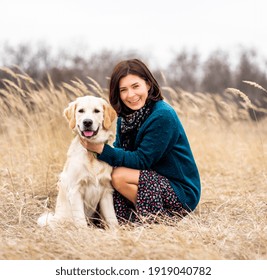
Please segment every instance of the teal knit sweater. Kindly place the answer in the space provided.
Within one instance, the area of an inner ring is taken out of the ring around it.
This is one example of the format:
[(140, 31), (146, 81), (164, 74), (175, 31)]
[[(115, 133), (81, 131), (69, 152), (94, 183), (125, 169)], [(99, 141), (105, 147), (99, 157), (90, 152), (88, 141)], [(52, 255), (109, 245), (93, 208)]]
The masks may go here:
[(121, 118), (118, 118), (116, 140), (113, 147), (105, 144), (103, 151), (97, 158), (106, 162), (112, 166), (122, 166), (134, 169), (143, 170), (153, 170), (169, 179), (170, 183), (176, 194), (179, 200), (187, 210), (191, 211), (195, 209), (200, 199), (201, 187), (199, 173), (185, 132), (181, 123), (174, 109), (164, 101), (157, 101), (153, 107), (151, 114), (141, 126), (136, 137), (135, 146), (135, 151), (126, 151), (121, 148), (119, 136), (120, 134)]

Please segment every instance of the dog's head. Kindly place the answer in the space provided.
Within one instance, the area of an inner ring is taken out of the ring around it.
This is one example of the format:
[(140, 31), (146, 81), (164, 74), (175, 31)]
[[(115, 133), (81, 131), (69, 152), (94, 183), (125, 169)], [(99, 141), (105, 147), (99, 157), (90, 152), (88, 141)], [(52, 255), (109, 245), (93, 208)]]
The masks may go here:
[(64, 111), (64, 115), (69, 122), (69, 126), (74, 132), (78, 133), (81, 137), (86, 139), (92, 142), (105, 142), (110, 136), (110, 130), (113, 122), (116, 117), (116, 113), (114, 109), (102, 98), (97, 97), (93, 96), (86, 96), (82, 97), (79, 97), (74, 101), (70, 103), (68, 107)]

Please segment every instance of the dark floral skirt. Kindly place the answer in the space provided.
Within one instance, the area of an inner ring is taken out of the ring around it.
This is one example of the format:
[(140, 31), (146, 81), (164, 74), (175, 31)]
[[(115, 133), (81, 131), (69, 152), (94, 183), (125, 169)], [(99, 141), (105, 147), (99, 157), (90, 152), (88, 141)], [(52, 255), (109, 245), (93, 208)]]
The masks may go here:
[(182, 206), (177, 197), (167, 178), (158, 174), (155, 171), (141, 170), (139, 180), (137, 197), (137, 201), (136, 205), (135, 205), (115, 190), (113, 195), (114, 201), (114, 206), (117, 217), (120, 223), (128, 222), (155, 221), (157, 217), (163, 217), (165, 216), (170, 217), (177, 216), (182, 217), (186, 215), (187, 213)]

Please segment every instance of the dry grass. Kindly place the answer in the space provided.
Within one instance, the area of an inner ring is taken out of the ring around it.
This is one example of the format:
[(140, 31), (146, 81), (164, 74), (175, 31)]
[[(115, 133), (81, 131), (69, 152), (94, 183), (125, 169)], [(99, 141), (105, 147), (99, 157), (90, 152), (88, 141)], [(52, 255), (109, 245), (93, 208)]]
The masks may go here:
[[(203, 190), (200, 204), (195, 211), (182, 220), (162, 221), (158, 224), (137, 226), (125, 225), (114, 231), (100, 229), (92, 226), (85, 230), (80, 230), (73, 228), (61, 228), (55, 231), (39, 228), (36, 224), (37, 217), (47, 208), (54, 208), (56, 193), (55, 183), (64, 163), (67, 149), (72, 137), (67, 124), (62, 116), (63, 108), (78, 95), (91, 94), (104, 95), (106, 91), (98, 86), (94, 81), (88, 80), (89, 86), (77, 80), (56, 90), (51, 81), (47, 88), (38, 84), (25, 74), (16, 74), (9, 69), (2, 69), (10, 74), (10, 80), (5, 80), (6, 88), (0, 90), (1, 121), (0, 128), (0, 239), (0, 259), (169, 259), (267, 259), (267, 119), (256, 122), (250, 122), (246, 104), (253, 105), (248, 100), (239, 107), (231, 102), (231, 95), (226, 99), (220, 96), (200, 93), (192, 95), (186, 92), (165, 87), (163, 92), (178, 112), (186, 130), (200, 171)], [(228, 93), (237, 94), (232, 89)]]

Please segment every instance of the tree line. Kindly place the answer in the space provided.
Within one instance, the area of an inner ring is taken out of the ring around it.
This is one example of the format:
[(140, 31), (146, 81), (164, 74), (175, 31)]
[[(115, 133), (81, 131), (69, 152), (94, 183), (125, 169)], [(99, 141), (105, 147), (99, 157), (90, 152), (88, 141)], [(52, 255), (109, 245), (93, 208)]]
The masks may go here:
[[(217, 94), (222, 94), (226, 88), (231, 87), (236, 88), (246, 93), (250, 100), (258, 106), (267, 108), (267, 95), (243, 82), (245, 80), (254, 82), (267, 89), (267, 58), (261, 57), (254, 49), (241, 49), (234, 59), (235, 65), (230, 61), (229, 53), (221, 50), (216, 50), (212, 52), (203, 60), (197, 51), (188, 51), (187, 49), (174, 53), (170, 63), (163, 68), (156, 67), (150, 67), (160, 84), (174, 88), (191, 92), (207, 92)], [(101, 87), (108, 88), (108, 78), (111, 73), (113, 66), (122, 59), (138, 57), (149, 65), (150, 58), (146, 58), (143, 54), (138, 53), (134, 51), (116, 51), (107, 49), (88, 54), (84, 50), (74, 54), (66, 51), (53, 52), (50, 47), (44, 44), (34, 47), (27, 44), (21, 44), (13, 47), (5, 42), (0, 50), (0, 62), (2, 66), (18, 71), (18, 68), (27, 73), (29, 76), (45, 85), (48, 81), (48, 75), (55, 85), (59, 85), (63, 82), (69, 82), (77, 78), (83, 81), (88, 81), (87, 77), (94, 79)], [(1, 81), (7, 74), (4, 72), (0, 72), (0, 87), (4, 86)]]

